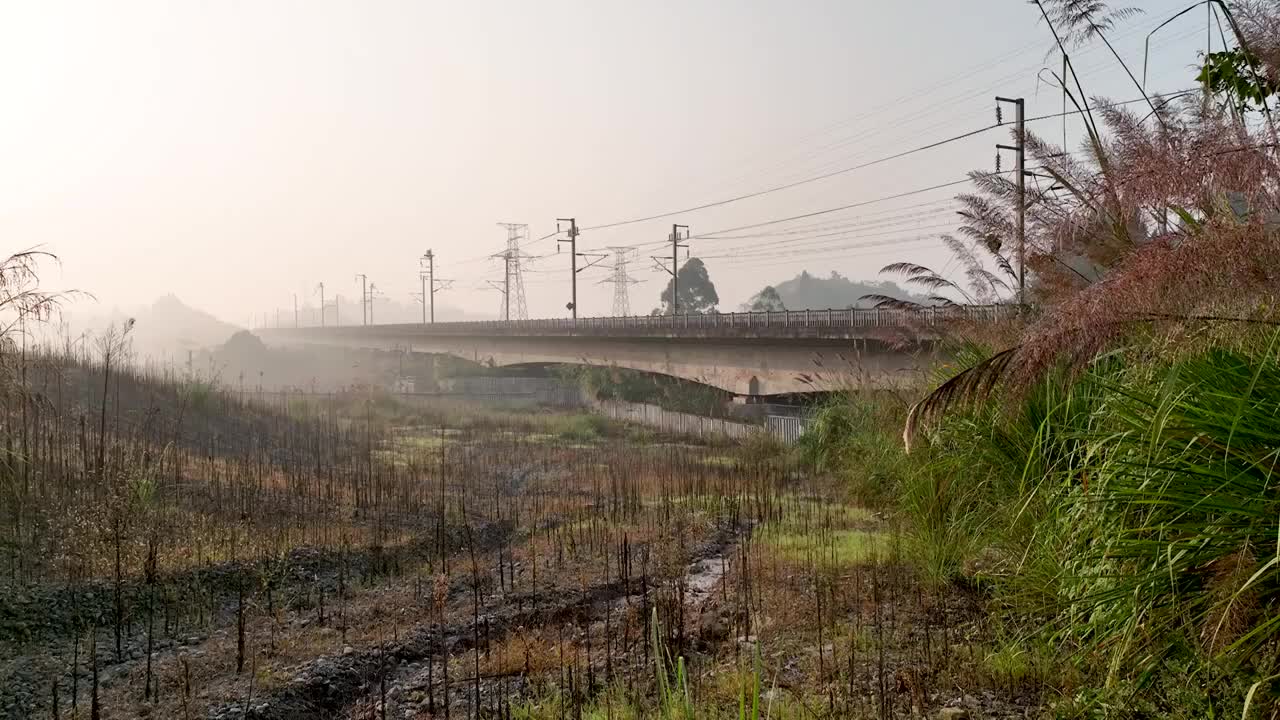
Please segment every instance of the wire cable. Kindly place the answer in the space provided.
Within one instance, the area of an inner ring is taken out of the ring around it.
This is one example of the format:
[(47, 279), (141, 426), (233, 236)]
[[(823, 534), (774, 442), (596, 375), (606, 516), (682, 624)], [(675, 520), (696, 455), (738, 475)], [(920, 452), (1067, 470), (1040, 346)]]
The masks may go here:
[[(947, 138), (852, 166), (753, 192), (686, 208), (581, 228), (584, 232), (611, 228), (645, 222), (726, 205), (808, 184), (912, 155), (982, 134), (991, 130), (1009, 125), (1011, 123), (996, 123)], [(1026, 122), (1038, 121), (1073, 115), (1099, 108), (1086, 106), (1083, 110), (1074, 110), (1037, 116), (1026, 120)], [(1108, 104), (1112, 106), (1120, 106), (1147, 101), (1146, 97)], [(1180, 91), (1167, 97), (1178, 97), (1194, 91)]]
[(975, 136), (1002, 126), (1001, 124), (993, 124), (948, 138), (853, 166), (766, 189), (688, 208), (594, 226), (582, 228), (583, 231), (592, 231), (649, 221), (724, 205), (808, 184), (894, 160)]

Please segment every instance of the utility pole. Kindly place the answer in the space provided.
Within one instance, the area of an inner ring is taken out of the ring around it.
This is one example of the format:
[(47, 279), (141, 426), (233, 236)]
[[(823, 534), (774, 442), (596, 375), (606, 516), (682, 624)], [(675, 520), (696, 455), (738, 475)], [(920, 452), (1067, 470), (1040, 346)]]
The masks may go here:
[[(678, 312), (679, 305), (678, 300), (678, 249), (683, 248), (688, 248), (688, 244), (681, 244), (680, 240), (689, 240), (689, 229), (688, 225), (673, 224), (670, 239), (672, 244), (671, 267), (667, 269), (663, 257), (651, 256), (658, 267), (668, 272), (672, 278), (672, 290), (671, 315), (675, 316)], [(685, 230), (683, 238), (679, 230)]]
[[(570, 227), (568, 232), (569, 238), (565, 240), (558, 240), (557, 252), (559, 252), (559, 243), (570, 242), (571, 270), (571, 301), (566, 307), (572, 311), (572, 316), (575, 321), (578, 316), (577, 289), (577, 274), (598, 264), (608, 256), (601, 253), (580, 253), (576, 251), (576, 242), (579, 232), (574, 218), (562, 219), (557, 221), (557, 231), (559, 231), (559, 222), (570, 222)], [(577, 262), (578, 257), (594, 259), (582, 267), (578, 267)]]
[(503, 321), (509, 321), (511, 313), (511, 282), (513, 257), (510, 248), (502, 253), (490, 257), (502, 258), (504, 265), (504, 276), (501, 291), (503, 295), (503, 308), (501, 313)]
[(325, 328), (325, 312), (326, 306), (324, 288), (324, 282), (319, 282), (318, 287), (321, 301), (320, 312), (320, 326)]
[[(423, 287), (424, 301), (424, 324), (426, 324), (426, 315), (428, 303), (430, 307), (430, 322), (434, 324), (434, 296), (435, 290), (434, 267), (434, 254), (432, 249), (428, 249), (424, 254), (420, 260), (420, 265), (425, 260), (428, 268)], [(420, 270), (420, 278), (423, 276)]]
[(502, 301), (499, 310), (499, 319), (508, 322), (511, 318), (511, 275), (510, 268), (511, 260), (508, 252), (504, 252), (490, 257), (501, 257), (504, 261), (504, 270), (502, 282), (485, 279), (485, 283), (502, 294)]
[(678, 249), (681, 247), (680, 242), (680, 230), (684, 229), (687, 238), (689, 227), (684, 225), (673, 224), (671, 237), (672, 247), (672, 315), (678, 315)]
[(504, 320), (509, 319), (505, 316), (509, 313), (509, 286), (507, 282), (499, 283), (492, 280), (484, 280), (490, 288), (480, 288), (481, 290), (490, 289), (496, 290), (503, 295), (502, 306), (504, 309), (501, 314)]
[(613, 275), (609, 278), (602, 280), (597, 284), (609, 283), (614, 285), (614, 296), (612, 312), (615, 317), (626, 317), (631, 315), (628, 286), (641, 282), (629, 276), (628, 265), (630, 259), (627, 255), (634, 249), (629, 247), (609, 247), (614, 253)]
[(367, 281), (367, 275), (363, 274), (357, 274), (355, 277), (361, 280), (362, 284), (361, 298), (362, 316), (362, 325), (368, 325), (367, 305), (366, 305), (368, 294), (366, 285)]
[(997, 148), (1003, 150), (1011, 150), (1016, 154), (1017, 222), (1018, 286), (1018, 304), (1025, 307), (1025, 268), (1026, 214), (1025, 181), (1026, 176), (1025, 147), (1026, 143), (1025, 128), (1025, 100), (1021, 98), (1011, 98), (997, 97), (997, 121), (1003, 123), (999, 104), (1006, 103), (1015, 105), (1015, 132), (1016, 144), (1012, 146), (1000, 144)]
[(368, 295), (367, 299), (368, 307), (368, 325), (374, 325), (374, 317), (373, 313), (374, 307), (374, 297), (377, 291), (376, 288), (376, 283), (370, 283), (368, 287)]
[(340, 303), (341, 295), (335, 295), (335, 327), (341, 327), (340, 318)]
[(427, 269), (425, 273), (420, 270), (419, 275), (422, 284), (423, 320), (424, 326), (428, 321), (428, 310), (430, 323), (434, 324), (434, 295), (439, 290), (448, 290), (454, 281), (434, 278), (434, 253), (432, 249), (428, 249), (420, 259), (420, 267), (424, 262)]
[(567, 240), (557, 239), (557, 253), (561, 244), (567, 241), (570, 245), (571, 269), (571, 300), (567, 307), (572, 311), (572, 319), (577, 320), (577, 295), (576, 291), (577, 265), (576, 240), (578, 233), (576, 222), (576, 218), (557, 218), (557, 231), (559, 231), (559, 222), (566, 222), (570, 224)]
[(298, 310), (297, 294), (295, 293), (293, 294), (294, 314), (294, 325), (295, 329), (299, 327)]
[[(428, 321), (427, 315), (428, 311), (429, 293), (428, 295), (427, 285), (429, 274), (419, 271), (419, 276), (421, 284), (421, 292), (419, 295), (419, 299), (422, 304), (422, 323), (425, 327)], [(432, 314), (433, 316), (433, 307)]]

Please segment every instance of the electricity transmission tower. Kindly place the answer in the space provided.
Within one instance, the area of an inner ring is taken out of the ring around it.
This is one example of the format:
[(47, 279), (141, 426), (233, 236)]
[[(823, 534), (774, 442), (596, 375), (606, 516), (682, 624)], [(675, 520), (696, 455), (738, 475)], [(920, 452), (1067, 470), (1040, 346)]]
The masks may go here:
[(520, 262), (522, 258), (520, 247), (520, 241), (528, 239), (528, 225), (515, 223), (499, 223), (499, 225), (506, 228), (508, 234), (506, 251), (494, 257), (501, 257), (505, 263), (504, 294), (504, 319), (527, 320), (528, 316), (526, 299)]
[(597, 284), (604, 284), (609, 283), (614, 285), (614, 295), (612, 313), (615, 317), (625, 317), (631, 315), (629, 300), (629, 286), (642, 282), (631, 277), (628, 270), (629, 256), (633, 249), (628, 247), (609, 247), (614, 253), (613, 275), (601, 281)]

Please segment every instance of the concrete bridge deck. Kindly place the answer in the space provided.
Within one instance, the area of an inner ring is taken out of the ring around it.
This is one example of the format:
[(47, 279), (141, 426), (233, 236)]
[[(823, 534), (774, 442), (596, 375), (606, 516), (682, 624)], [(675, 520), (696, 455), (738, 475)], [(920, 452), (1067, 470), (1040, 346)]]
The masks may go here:
[(489, 365), (577, 364), (629, 368), (702, 382), (740, 395), (755, 396), (834, 390), (850, 387), (895, 387), (913, 382), (934, 357), (937, 339), (946, 327), (955, 323), (992, 322), (1007, 316), (1012, 309), (1002, 306), (909, 309), (850, 309), (622, 317), (372, 325), (260, 330), (259, 335), (270, 345), (322, 345), (447, 354)]
[[(344, 330), (360, 332), (371, 328), (401, 328), (421, 334), (460, 335), (547, 336), (676, 337), (795, 337), (799, 336), (853, 338), (883, 335), (888, 331), (916, 333), (962, 321), (989, 322), (1008, 316), (1007, 306), (962, 306), (950, 308), (939, 307), (916, 310), (894, 309), (843, 309), (642, 316), (476, 321), (360, 326), (344, 326)], [(296, 329), (307, 332), (324, 329), (311, 327)]]

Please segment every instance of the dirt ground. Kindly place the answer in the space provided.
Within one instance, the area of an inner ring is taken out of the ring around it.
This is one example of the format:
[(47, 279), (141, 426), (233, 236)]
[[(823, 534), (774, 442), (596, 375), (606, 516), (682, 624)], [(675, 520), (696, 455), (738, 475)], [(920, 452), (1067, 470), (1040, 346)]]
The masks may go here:
[[(147, 584), (134, 577), (121, 591), (125, 627), (117, 649), (114, 628), (85, 626), (76, 604), (116, 605), (115, 588), (105, 583), (9, 589), (1, 599), (4, 614), (35, 629), (0, 646), (0, 718), (92, 717), (113, 718), (250, 718), (619, 717), (668, 710), (672, 678), (699, 717), (735, 715), (747, 694), (771, 717), (1029, 717), (1041, 704), (1034, 673), (1015, 663), (993, 662), (993, 630), (985, 623), (982, 597), (971, 590), (928, 590), (901, 560), (901, 541), (889, 520), (845, 502), (838, 486), (801, 474), (783, 460), (733, 447), (707, 447), (619, 438), (569, 442), (500, 431), (430, 446), (442, 462), (421, 474), (434, 508), (399, 523), (396, 544), (296, 547), (281, 555), (203, 566)], [(424, 428), (422, 443), (443, 436)]]

